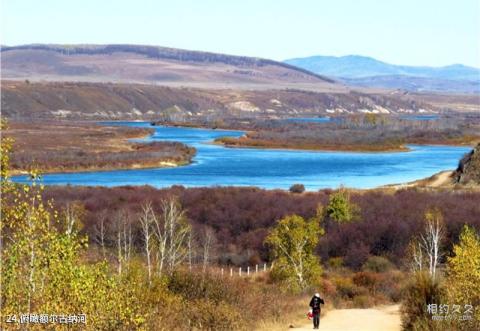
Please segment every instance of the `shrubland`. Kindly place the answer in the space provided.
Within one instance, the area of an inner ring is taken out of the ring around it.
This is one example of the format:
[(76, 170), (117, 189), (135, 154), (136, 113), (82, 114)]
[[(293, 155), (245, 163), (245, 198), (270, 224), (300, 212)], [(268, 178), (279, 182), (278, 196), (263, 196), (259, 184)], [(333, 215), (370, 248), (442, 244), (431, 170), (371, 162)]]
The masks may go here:
[[(279, 190), (266, 190), (255, 188), (220, 187), (216, 188), (186, 188), (178, 186), (167, 189), (156, 189), (148, 186), (136, 187), (46, 187), (45, 197), (54, 200), (59, 209), (76, 200), (85, 207), (84, 232), (93, 238), (97, 235), (99, 220), (105, 214), (105, 224), (113, 226), (116, 222), (114, 216), (117, 210), (125, 210), (134, 221), (134, 215), (140, 211), (143, 201), (151, 201), (153, 208), (158, 211), (162, 199), (172, 195), (177, 196), (187, 215), (194, 227), (206, 227), (212, 230), (215, 236), (217, 253), (216, 262), (242, 266), (259, 263), (268, 259), (269, 253), (263, 242), (273, 225), (279, 220), (286, 216), (295, 214), (307, 219), (315, 216), (319, 204), (328, 211), (330, 198), (335, 196), (335, 191), (329, 190), (299, 194), (294, 194)], [(336, 222), (326, 219), (325, 229), (328, 234), (320, 238), (316, 251), (324, 261), (337, 257), (342, 257), (345, 266), (358, 270), (371, 255), (384, 256), (399, 267), (403, 262), (406, 250), (412, 236), (418, 233), (422, 227), (425, 211), (430, 208), (437, 208), (442, 212), (446, 230), (445, 247), (450, 252), (458, 237), (464, 223), (480, 229), (480, 193), (471, 191), (423, 190), (411, 188), (396, 191), (377, 190), (350, 192), (349, 199), (353, 211), (343, 212), (341, 208), (333, 215), (354, 215), (352, 222)]]
[[(1, 157), (2, 198), (1, 239), (1, 305), (2, 315), (39, 313), (50, 314), (83, 313), (87, 315), (87, 330), (190, 330), (246, 330), (273, 323), (285, 324), (306, 312), (306, 293), (320, 291), (330, 307), (364, 307), (403, 302), (403, 327), (407, 330), (478, 330), (478, 310), (474, 311), (474, 319), (461, 322), (451, 321), (443, 323), (433, 321), (426, 310), (429, 304), (453, 303), (478, 307), (479, 289), (480, 240), (478, 234), (480, 215), (479, 192), (464, 190), (452, 191), (419, 189), (354, 191), (346, 189), (301, 193), (262, 190), (255, 188), (184, 188), (179, 186), (160, 190), (149, 187), (43, 187), (39, 173), (31, 170), (31, 185), (14, 184), (9, 179), (10, 141), (3, 138)], [(219, 272), (220, 268), (252, 266), (263, 262), (269, 263), (270, 270), (251, 277), (232, 276)]]
[[(14, 315), (16, 323), (7, 325), (13, 329), (22, 329), (26, 324), (18, 324), (21, 315), (43, 314), (56, 315), (85, 313), (88, 323), (81, 326), (89, 330), (182, 330), (191, 329), (214, 330), (242, 330), (251, 328), (264, 319), (274, 320), (293, 308), (289, 300), (276, 302), (277, 286), (261, 278), (255, 279), (226, 277), (207, 270), (190, 270), (184, 265), (186, 245), (185, 235), (192, 230), (175, 200), (164, 200), (163, 209), (160, 214), (149, 214), (151, 230), (157, 229), (156, 240), (151, 241), (152, 248), (160, 254), (153, 254), (154, 272), (147, 272), (147, 263), (141, 251), (132, 246), (131, 228), (125, 223), (116, 228), (118, 242), (116, 248), (95, 245), (82, 230), (84, 209), (77, 203), (60, 208), (54, 206), (54, 201), (45, 198), (43, 185), (38, 182), (38, 173), (31, 171), (31, 185), (16, 185), (9, 180), (9, 161), (10, 141), (6, 138), (2, 142), (1, 160), (2, 190), (1, 200), (2, 216), (0, 225), (1, 251), (1, 302), (2, 325)], [(42, 329), (46, 325), (30, 323), (28, 329)]]
[[(215, 141), (230, 147), (240, 146), (266, 148), (285, 148), (315, 150), (375, 151), (406, 151), (406, 144), (473, 144), (479, 141), (480, 118), (475, 116), (461, 118), (440, 117), (434, 120), (416, 120), (395, 116), (369, 113), (371, 114), (353, 115), (335, 117), (328, 122), (288, 121), (254, 121), (247, 126), (248, 134), (240, 138), (222, 137)], [(225, 126), (233, 128), (237, 127), (235, 122)], [(242, 128), (241, 122), (238, 127)]]

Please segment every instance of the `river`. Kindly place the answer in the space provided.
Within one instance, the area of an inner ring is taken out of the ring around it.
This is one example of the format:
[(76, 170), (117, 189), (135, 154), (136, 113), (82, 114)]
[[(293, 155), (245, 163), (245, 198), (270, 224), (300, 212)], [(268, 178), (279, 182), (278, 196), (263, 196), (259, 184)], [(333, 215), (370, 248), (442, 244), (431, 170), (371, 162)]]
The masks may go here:
[[(410, 152), (360, 153), (356, 152), (304, 151), (240, 148), (228, 148), (210, 143), (213, 139), (223, 136), (238, 137), (244, 133), (237, 131), (155, 126), (155, 133), (144, 141), (166, 140), (182, 142), (196, 148), (197, 152), (192, 164), (174, 168), (163, 168), (67, 173), (46, 174), (41, 178), (45, 185), (90, 185), (94, 186), (149, 185), (160, 188), (175, 185), (183, 185), (187, 187), (210, 186), (254, 186), (270, 189), (278, 188), (287, 189), (294, 183), (303, 183), (307, 190), (316, 190), (329, 187), (335, 188), (341, 185), (356, 188), (371, 188), (387, 184), (402, 183), (427, 177), (442, 170), (457, 168), (458, 160), (471, 148), (454, 146), (428, 146), (410, 145)], [(141, 122), (115, 122), (110, 124), (141, 127), (151, 127), (149, 123)], [(27, 182), (26, 176), (17, 176), (12, 179), (17, 182)]]

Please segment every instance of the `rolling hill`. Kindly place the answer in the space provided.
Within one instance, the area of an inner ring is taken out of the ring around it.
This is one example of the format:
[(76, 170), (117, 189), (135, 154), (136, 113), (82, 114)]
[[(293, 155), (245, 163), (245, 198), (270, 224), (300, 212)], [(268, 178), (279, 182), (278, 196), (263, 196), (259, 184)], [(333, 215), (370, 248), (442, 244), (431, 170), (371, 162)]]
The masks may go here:
[(480, 69), (457, 64), (442, 67), (412, 66), (395, 65), (380, 61), (373, 58), (355, 55), (338, 57), (330, 56), (315, 56), (285, 60), (284, 62), (319, 74), (337, 78), (347, 84), (354, 86), (385, 88), (393, 89), (398, 88), (413, 91), (439, 91), (460, 93), (464, 92), (471, 93), (476, 93), (480, 92)]
[(344, 86), (335, 82), (331, 79), (285, 63), (265, 59), (151, 46), (135, 45), (57, 45), (34, 44), (10, 47), (6, 46), (1, 49), (2, 62), (1, 66), (3, 79), (39, 81), (113, 82), (120, 83), (136, 83), (199, 87), (259, 89), (271, 88), (304, 87), (317, 90), (344, 90)]
[(176, 49), (153, 46), (125, 45), (57, 45), (36, 44), (11, 47), (5, 46), (1, 49), (2, 63), (1, 107), (3, 115), (15, 119), (54, 118), (89, 119), (156, 119), (164, 117), (179, 119), (198, 116), (208, 118), (247, 116), (252, 117), (282, 117), (364, 113), (423, 113), (453, 110), (474, 111), (478, 109), (477, 99), (469, 100), (470, 96), (447, 96), (440, 100), (441, 95), (413, 94), (402, 91), (393, 91), (358, 88), (353, 89), (335, 80), (289, 64), (266, 59)]

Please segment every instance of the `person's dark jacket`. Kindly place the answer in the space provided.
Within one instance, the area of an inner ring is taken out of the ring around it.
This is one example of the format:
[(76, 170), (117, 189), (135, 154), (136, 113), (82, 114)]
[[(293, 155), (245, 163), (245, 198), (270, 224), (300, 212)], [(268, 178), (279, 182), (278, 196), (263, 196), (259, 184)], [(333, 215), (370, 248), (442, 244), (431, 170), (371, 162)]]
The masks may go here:
[(314, 296), (311, 300), (309, 305), (312, 309), (312, 311), (315, 315), (315, 313), (320, 313), (321, 309), (321, 304), (324, 304), (324, 300), (321, 298)]

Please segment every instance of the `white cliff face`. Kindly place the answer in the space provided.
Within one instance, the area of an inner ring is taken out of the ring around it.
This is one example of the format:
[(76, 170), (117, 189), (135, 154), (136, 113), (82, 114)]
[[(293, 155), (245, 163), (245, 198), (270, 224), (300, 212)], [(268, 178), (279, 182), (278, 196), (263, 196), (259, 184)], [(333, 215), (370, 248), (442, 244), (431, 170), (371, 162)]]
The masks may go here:
[(260, 110), (260, 108), (248, 101), (237, 101), (229, 104), (229, 108), (231, 108), (242, 111), (251, 112), (259, 112)]

